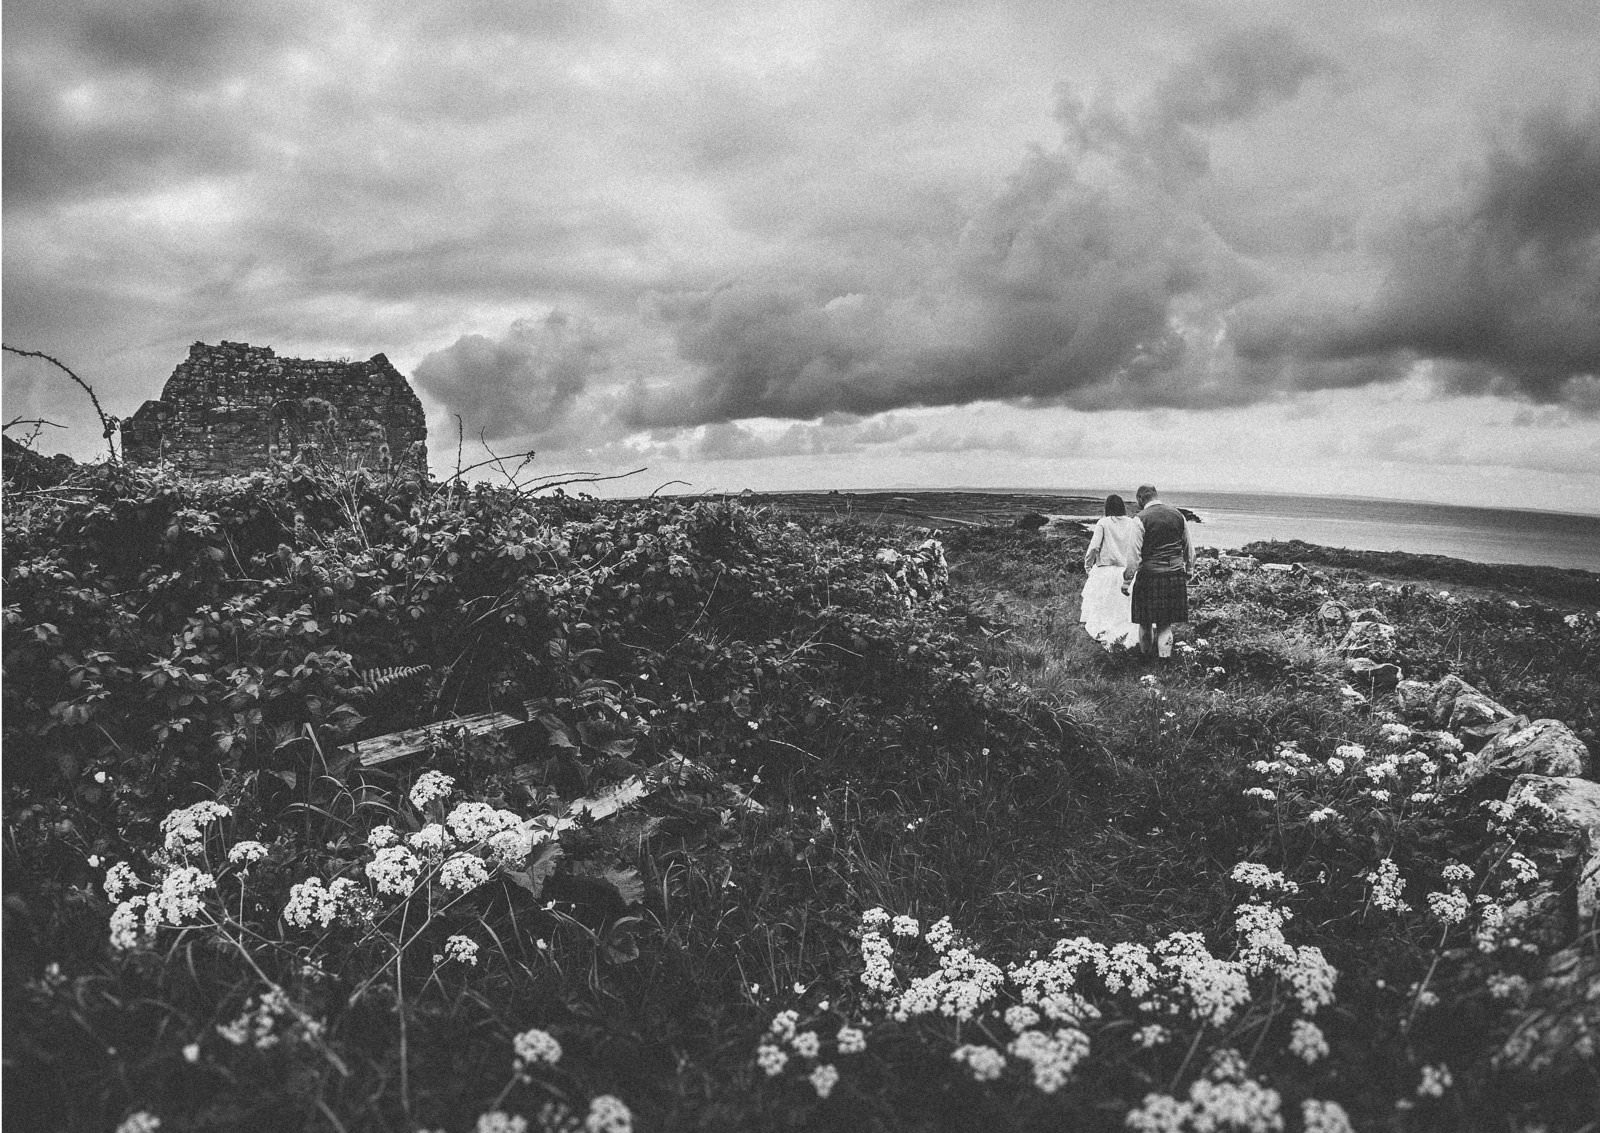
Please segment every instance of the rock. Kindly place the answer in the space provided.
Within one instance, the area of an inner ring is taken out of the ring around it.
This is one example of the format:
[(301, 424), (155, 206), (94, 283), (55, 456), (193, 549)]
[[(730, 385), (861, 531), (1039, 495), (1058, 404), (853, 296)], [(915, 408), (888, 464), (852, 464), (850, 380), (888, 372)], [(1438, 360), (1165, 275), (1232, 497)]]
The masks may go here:
[(1236, 556), (1224, 553), (1217, 555), (1217, 560), (1220, 565), (1234, 571), (1255, 571), (1259, 569), (1261, 564), (1255, 558), (1248, 556)]
[(1552, 1072), (1592, 1073), (1593, 1064), (1600, 1053), (1600, 957), (1575, 946), (1553, 954), (1546, 963), (1544, 974), (1532, 988), (1513, 1031), (1494, 1060), (1496, 1068), (1536, 1075)]
[(1025, 513), (1016, 520), (1015, 527), (1025, 530), (1036, 530), (1045, 526), (1049, 521), (1045, 516), (1039, 513), (1030, 511)]
[(1527, 794), (1550, 808), (1551, 816), (1543, 822), (1537, 836), (1538, 843), (1547, 850), (1546, 856), (1561, 864), (1576, 858), (1577, 872), (1577, 909), (1580, 923), (1586, 924), (1600, 912), (1600, 783), (1579, 777), (1524, 774), (1517, 778), (1507, 796), (1508, 802)]
[(1482, 762), (1484, 773), (1493, 772), (1508, 775), (1532, 774), (1555, 777), (1589, 777), (1592, 766), (1591, 753), (1582, 740), (1563, 722), (1552, 719), (1540, 719), (1528, 722), (1522, 716), (1513, 720), (1522, 726), (1507, 728), (1492, 736), (1474, 759), (1474, 764)]
[(1514, 714), (1457, 676), (1449, 674), (1436, 684), (1430, 701), (1429, 714), (1436, 724), (1481, 738), (1491, 733), (1503, 722), (1514, 718)]
[(1390, 624), (1390, 620), (1379, 610), (1374, 607), (1366, 607), (1350, 613), (1349, 620), (1354, 623), (1370, 622), (1384, 624)]
[(1331, 600), (1323, 603), (1317, 610), (1316, 617), (1319, 628), (1331, 635), (1342, 632), (1351, 619), (1350, 610), (1344, 603)]
[(1351, 656), (1359, 655), (1384, 661), (1395, 654), (1397, 633), (1394, 627), (1383, 622), (1361, 621), (1352, 625), (1336, 647), (1338, 652)]
[(1399, 708), (1405, 714), (1412, 717), (1426, 717), (1431, 720), (1431, 706), (1433, 687), (1425, 682), (1414, 680), (1400, 680), (1396, 686), (1395, 693)]
[(1292, 572), (1293, 566), (1289, 564), (1267, 563), (1262, 563), (1260, 569), (1264, 571), (1280, 573), (1287, 573)]
[(1386, 689), (1395, 687), (1402, 681), (1403, 673), (1397, 664), (1379, 662), (1366, 657), (1356, 656), (1348, 659), (1345, 664), (1346, 671), (1357, 686), (1370, 689)]

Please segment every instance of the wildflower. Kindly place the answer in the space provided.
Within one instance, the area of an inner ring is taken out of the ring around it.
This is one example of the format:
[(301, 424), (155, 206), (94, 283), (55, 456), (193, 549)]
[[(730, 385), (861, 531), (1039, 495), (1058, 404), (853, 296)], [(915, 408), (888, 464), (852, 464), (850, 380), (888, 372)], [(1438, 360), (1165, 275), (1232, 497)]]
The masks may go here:
[(612, 1095), (599, 1095), (591, 1099), (589, 1111), (585, 1118), (583, 1128), (585, 1133), (632, 1133), (632, 1115), (630, 1109), (619, 1099)]
[(1359, 763), (1366, 759), (1367, 755), (1366, 749), (1362, 745), (1351, 743), (1338, 746), (1335, 750), (1335, 757), (1349, 763)]
[(161, 821), (160, 828), (164, 837), (163, 846), (169, 854), (186, 855), (198, 851), (203, 843), (205, 826), (210, 822), (231, 816), (231, 807), (205, 799), (188, 807), (172, 811)]
[(1442, 923), (1448, 926), (1460, 923), (1465, 919), (1470, 909), (1470, 901), (1460, 889), (1453, 888), (1447, 892), (1432, 891), (1426, 896), (1430, 912)]
[(1212, 957), (1197, 933), (1174, 933), (1156, 946), (1163, 968), (1175, 978), (1177, 991), (1190, 1001), (1190, 1016), (1214, 1026), (1224, 1026), (1251, 998), (1244, 964)]
[(563, 1053), (559, 1042), (546, 1031), (535, 1027), (514, 1036), (512, 1042), (516, 1075), (526, 1081), (532, 1068), (538, 1064), (553, 1066), (561, 1059)]
[(861, 1029), (849, 1026), (841, 1026), (836, 1037), (837, 1049), (840, 1054), (854, 1054), (863, 1052), (866, 1048), (865, 1034)]
[(266, 857), (268, 852), (267, 847), (258, 841), (247, 840), (236, 843), (229, 851), (228, 859), (231, 864), (247, 866)]
[(117, 1126), (116, 1133), (155, 1133), (161, 1127), (161, 1119), (157, 1116), (146, 1111), (141, 1110), (130, 1115)]
[(1005, 1058), (1001, 1052), (992, 1047), (982, 1045), (964, 1044), (952, 1052), (951, 1057), (955, 1061), (966, 1066), (974, 1079), (981, 1082), (996, 1080), (1005, 1068)]
[(933, 924), (924, 935), (925, 941), (937, 952), (944, 952), (954, 941), (954, 932), (949, 917), (945, 916)]
[(779, 1012), (774, 1017), (769, 1027), (770, 1033), (785, 1041), (793, 1037), (798, 1019), (798, 1012), (791, 1009)]
[(1131, 995), (1141, 997), (1147, 993), (1155, 974), (1155, 969), (1151, 961), (1149, 951), (1141, 945), (1125, 942), (1111, 946), (1110, 950), (1096, 957), (1096, 969), (1107, 989), (1115, 994), (1126, 988)]
[(1141, 1027), (1132, 1034), (1133, 1043), (1143, 1049), (1151, 1049), (1156, 1046), (1164, 1044), (1171, 1040), (1171, 1032), (1160, 1024), (1152, 1023)]
[(193, 867), (183, 866), (172, 869), (162, 880), (160, 887), (149, 896), (146, 908), (146, 927), (151, 928), (158, 924), (178, 925), (188, 919), (199, 915), (203, 906), (202, 894), (215, 888), (215, 880), (212, 875)]
[(1474, 935), (1475, 944), (1479, 951), (1486, 954), (1494, 951), (1498, 946), (1506, 926), (1506, 910), (1499, 904), (1489, 901), (1483, 904), (1479, 911), (1480, 923)]
[(863, 912), (860, 919), (860, 923), (863, 930), (877, 930), (889, 924), (891, 920), (891, 915), (881, 907), (874, 907)]
[(201, 1048), (199, 1042), (191, 1042), (182, 1047), (182, 1054), (186, 1061), (192, 1064), (199, 1062), (201, 1054)]
[(1278, 1092), (1248, 1078), (1238, 1081), (1218, 1081), (1202, 1078), (1191, 1084), (1189, 1102), (1192, 1107), (1194, 1127), (1198, 1129), (1233, 1129), (1255, 1133), (1271, 1133), (1282, 1130), (1281, 1097)]
[(215, 1030), (225, 1041), (237, 1046), (251, 1045), (260, 1050), (272, 1049), (282, 1041), (284, 1031), (278, 1027), (282, 1018), (293, 1013), (287, 995), (279, 988), (273, 987), (263, 994), (246, 1001), (240, 1015), (228, 1023), (216, 1025)]
[(470, 891), (487, 882), (489, 878), (489, 872), (482, 859), (468, 853), (456, 853), (446, 860), (440, 871), (440, 880), (446, 887), (459, 890), (464, 893)]
[(511, 812), (500, 810), (481, 802), (465, 802), (452, 809), (445, 819), (450, 831), (458, 841), (468, 844), (486, 841), (501, 832), (519, 828), (522, 820)]
[(774, 1077), (782, 1072), (788, 1061), (788, 1053), (772, 1043), (762, 1043), (757, 1048), (757, 1065), (770, 1077)]
[(829, 1096), (839, 1080), (839, 1072), (833, 1064), (820, 1064), (810, 1074), (809, 1079), (818, 1097), (824, 1100)]
[(452, 844), (448, 832), (443, 825), (436, 823), (428, 823), (419, 830), (408, 836), (406, 840), (408, 846), (414, 852), (430, 856), (440, 854)]
[(113, 901), (119, 901), (124, 892), (141, 883), (131, 866), (124, 862), (117, 862), (107, 871), (103, 885), (106, 896)]
[(1384, 858), (1378, 865), (1376, 869), (1366, 875), (1366, 879), (1373, 887), (1371, 896), (1374, 905), (1387, 911), (1398, 913), (1408, 910), (1409, 906), (1400, 896), (1407, 882), (1400, 877), (1398, 867), (1391, 858)]
[(1235, 925), (1241, 944), (1241, 958), (1252, 973), (1258, 974), (1273, 968), (1294, 955), (1281, 929), (1291, 915), (1285, 910), (1276, 906), (1257, 904), (1243, 904), (1236, 910)]
[(1405, 724), (1391, 722), (1383, 725), (1380, 729), (1380, 737), (1386, 742), (1396, 745), (1404, 744), (1409, 741), (1413, 733), (1411, 728)]
[(1269, 789), (1260, 787), (1246, 788), (1242, 793), (1246, 797), (1251, 797), (1258, 798), (1264, 801), (1269, 802), (1275, 801), (1277, 797), (1275, 792)]
[(120, 951), (125, 951), (137, 947), (141, 942), (140, 929), (142, 920), (140, 910), (145, 906), (146, 897), (139, 895), (120, 903), (111, 916), (109, 922), (109, 937), (112, 947)]
[(1423, 1066), (1421, 1074), (1421, 1078), (1416, 1090), (1417, 1096), (1435, 1098), (1442, 1097), (1445, 1091), (1452, 1086), (1453, 1080), (1448, 1067), (1444, 1064)]
[(1139, 683), (1146, 688), (1154, 688), (1158, 686), (1159, 682), (1157, 677), (1153, 674), (1145, 674), (1139, 678)]
[(790, 1044), (795, 1053), (803, 1058), (816, 1059), (820, 1049), (820, 1039), (816, 1032), (808, 1030), (794, 1035), (790, 1040)]
[(1309, 1099), (1302, 1102), (1303, 1133), (1355, 1133), (1354, 1127), (1345, 1110), (1335, 1102)]
[(380, 850), (395, 846), (399, 841), (399, 834), (392, 825), (385, 824), (373, 828), (369, 833), (367, 841), (368, 847), (375, 850)]
[(1232, 869), (1231, 880), (1255, 890), (1266, 892), (1297, 893), (1300, 887), (1297, 883), (1287, 880), (1281, 872), (1273, 871), (1264, 865), (1251, 862), (1240, 862)]
[(1325, 806), (1307, 815), (1307, 821), (1313, 824), (1319, 824), (1334, 819), (1338, 818), (1338, 812), (1332, 807)]
[(1346, 769), (1346, 761), (1338, 756), (1333, 756), (1328, 758), (1325, 765), (1328, 771), (1336, 775), (1343, 774)]
[(969, 1020), (998, 993), (1005, 979), (1000, 968), (965, 948), (953, 948), (941, 955), (938, 969), (913, 981), (891, 1006), (893, 1017), (902, 1022), (916, 1015), (938, 1013), (964, 1022)]
[(915, 918), (905, 915), (901, 915), (894, 918), (891, 925), (891, 933), (896, 936), (917, 937), (920, 933), (920, 925)]
[(1291, 1035), (1288, 1047), (1289, 1052), (1309, 1064), (1313, 1063), (1329, 1054), (1329, 1046), (1320, 1028), (1308, 1020), (1300, 1019), (1293, 1022), (1291, 1026)]
[(1031, 1007), (1023, 1005), (1014, 1005), (1006, 1009), (1003, 1020), (1014, 1033), (1023, 1031), (1037, 1024), (1041, 1018), (1038, 1011)]
[(1194, 1110), (1189, 1103), (1179, 1101), (1171, 1096), (1153, 1093), (1145, 1096), (1139, 1109), (1129, 1112), (1123, 1121), (1130, 1133), (1181, 1133), (1187, 1127)]
[(326, 889), (319, 878), (312, 877), (291, 887), (289, 899), (282, 914), (285, 921), (294, 927), (309, 928), (313, 921), (325, 928), (331, 924), (337, 912), (337, 900), (334, 894)]
[(1513, 852), (1507, 857), (1505, 864), (1518, 884), (1528, 884), (1537, 880), (1540, 876), (1538, 867), (1531, 859), (1519, 852)]
[(891, 959), (893, 947), (886, 938), (877, 932), (865, 932), (862, 937), (860, 946), (863, 960), (863, 970), (860, 978), (863, 985), (872, 990), (888, 994), (893, 988), (896, 979)]
[(1090, 1039), (1082, 1032), (1072, 1028), (1062, 1028), (1049, 1035), (1037, 1030), (1024, 1031), (1011, 1041), (1007, 1049), (1012, 1056), (1032, 1064), (1035, 1087), (1045, 1093), (1055, 1093), (1066, 1083), (1074, 1069), (1090, 1053)]
[(475, 966), (478, 960), (479, 945), (467, 936), (456, 934), (448, 937), (445, 942), (442, 955), (435, 956), (435, 962), (449, 960)]
[(1381, 803), (1385, 803), (1391, 800), (1391, 793), (1386, 789), (1376, 789), (1371, 789), (1366, 792), (1374, 801)]
[(373, 861), (367, 864), (365, 871), (374, 882), (379, 893), (394, 896), (406, 896), (414, 889), (422, 864), (411, 851), (401, 846), (395, 845), (378, 850)]
[(1529, 986), (1526, 978), (1516, 974), (1491, 976), (1488, 981), (1488, 987), (1492, 997), (1498, 999), (1522, 999), (1527, 993)]
[(481, 1114), (474, 1127), (474, 1133), (527, 1133), (528, 1125), (526, 1119), (519, 1115), (510, 1115), (503, 1111), (496, 1110)]
[(455, 783), (454, 778), (439, 771), (430, 769), (422, 773), (414, 783), (409, 794), (410, 801), (417, 810), (423, 810), (432, 802), (446, 798), (452, 793)]

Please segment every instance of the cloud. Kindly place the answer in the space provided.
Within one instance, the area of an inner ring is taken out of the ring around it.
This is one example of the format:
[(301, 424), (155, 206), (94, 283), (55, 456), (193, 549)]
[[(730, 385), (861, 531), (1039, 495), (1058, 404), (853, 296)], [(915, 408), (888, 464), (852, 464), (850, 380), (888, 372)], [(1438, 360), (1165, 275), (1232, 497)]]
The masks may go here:
[(1287, 98), (1331, 63), (1280, 29), (1234, 33), (1181, 63), (1143, 106), (1129, 113), (1064, 93), (1057, 111), (1064, 144), (1032, 155), (1003, 188), (953, 226), (933, 212), (919, 235), (850, 262), (836, 255), (782, 265), (781, 272), (752, 272), (714, 288), (656, 294), (652, 310), (676, 329), (681, 355), (703, 375), (691, 387), (660, 390), (639, 398), (627, 418), (632, 427), (699, 424), (760, 416), (806, 418), (832, 411), (863, 413), (994, 399), (1088, 407), (1228, 404), (1255, 397), (1210, 363), (1220, 310), (1264, 285), (1261, 271), (1230, 249), (1188, 197), (1190, 184), (1207, 170), (1203, 129), (1248, 117)]
[(591, 382), (610, 368), (606, 345), (593, 321), (554, 311), (543, 319), (518, 319), (499, 340), (480, 335), (464, 335), (448, 347), (425, 356), (413, 374), (419, 387), (444, 404), (447, 412), (461, 415), (469, 435), (482, 428), (486, 439), (561, 437), (569, 423), (572, 410)]
[(1233, 323), (1234, 341), (1246, 360), (1318, 371), (1317, 385), (1361, 384), (1391, 378), (1421, 359), (1439, 359), (1433, 371), (1442, 388), (1459, 393), (1498, 393), (1594, 412), (1600, 372), (1600, 107), (1578, 115), (1547, 109), (1529, 116), (1512, 139), (1497, 146), (1472, 173), (1459, 199), (1409, 215), (1391, 233), (1388, 279), (1370, 301), (1342, 310), (1284, 302), (1246, 314)]

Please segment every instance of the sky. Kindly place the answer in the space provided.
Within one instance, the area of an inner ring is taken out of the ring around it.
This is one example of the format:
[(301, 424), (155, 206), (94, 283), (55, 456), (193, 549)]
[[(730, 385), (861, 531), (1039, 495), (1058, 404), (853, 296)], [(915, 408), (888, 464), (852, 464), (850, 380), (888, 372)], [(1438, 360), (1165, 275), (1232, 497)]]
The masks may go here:
[[(1073, 487), (1280, 490), (1600, 512), (1600, 5), (1588, 0), (679, 0), (255, 0), (7, 0), (3, 10), (3, 335), (7, 345), (54, 355), (92, 385), (109, 413), (128, 416), (161, 388), (192, 342), (245, 341), (297, 358), (390, 357), (423, 398), (437, 470), (493, 452), (536, 451), (541, 472), (639, 473), (604, 490), (791, 488)], [(38, 446), (91, 458), (104, 445), (84, 394), (46, 363), (4, 356), (4, 417), (49, 419)]]

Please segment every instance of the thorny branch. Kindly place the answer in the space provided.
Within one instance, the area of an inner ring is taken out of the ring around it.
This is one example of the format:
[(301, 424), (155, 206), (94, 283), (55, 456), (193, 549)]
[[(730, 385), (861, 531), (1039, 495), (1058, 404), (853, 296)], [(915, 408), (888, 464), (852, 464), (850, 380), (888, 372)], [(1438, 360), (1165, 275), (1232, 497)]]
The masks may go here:
[(120, 423), (119, 419), (105, 413), (92, 387), (68, 367), (57, 359), (45, 353), (17, 348), (7, 344), (0, 343), (0, 349), (24, 357), (36, 358), (50, 363), (62, 371), (86, 392), (101, 422), (103, 429), (103, 435), (107, 442), (110, 460), (115, 463), (118, 459), (114, 438)]

